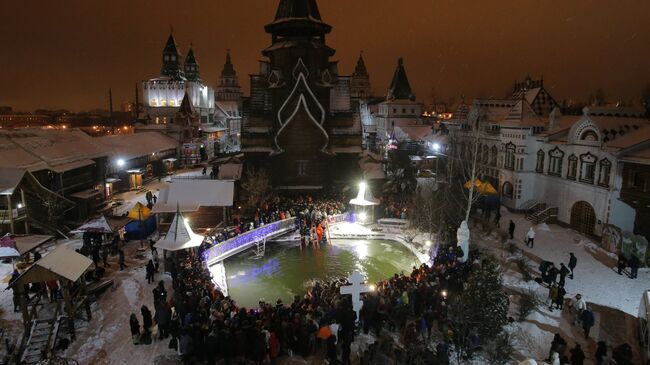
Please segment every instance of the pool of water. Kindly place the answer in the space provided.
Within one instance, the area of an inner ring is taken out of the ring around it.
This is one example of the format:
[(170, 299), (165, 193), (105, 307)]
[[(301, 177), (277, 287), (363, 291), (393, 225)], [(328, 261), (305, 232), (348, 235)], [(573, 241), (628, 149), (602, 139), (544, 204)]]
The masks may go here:
[(324, 244), (319, 248), (308, 247), (301, 250), (297, 242), (267, 242), (265, 257), (256, 257), (252, 249), (225, 261), (225, 267), (229, 293), (239, 304), (247, 307), (256, 306), (260, 299), (273, 302), (280, 298), (286, 303), (291, 302), (294, 295), (303, 295), (307, 287), (315, 280), (326, 280), (348, 276), (353, 270), (358, 270), (372, 282), (379, 281), (402, 271), (410, 272), (412, 266), (417, 265), (417, 258), (406, 248), (398, 242), (383, 240), (334, 240), (329, 244)]

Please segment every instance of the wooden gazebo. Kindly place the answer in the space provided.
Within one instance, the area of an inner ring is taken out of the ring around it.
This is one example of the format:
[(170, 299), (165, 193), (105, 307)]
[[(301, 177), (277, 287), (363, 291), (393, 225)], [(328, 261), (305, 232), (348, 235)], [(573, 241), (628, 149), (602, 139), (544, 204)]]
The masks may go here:
[[(74, 337), (74, 324), (75, 315), (81, 307), (86, 304), (84, 275), (86, 271), (92, 264), (92, 260), (64, 246), (59, 246), (29, 267), (11, 283), (10, 287), (16, 291), (20, 301), (20, 308), (22, 313), (25, 329), (29, 330), (30, 322), (37, 316), (35, 308), (37, 303), (32, 304), (27, 302), (28, 297), (25, 292), (25, 285), (32, 283), (45, 283), (51, 280), (58, 280), (63, 293), (64, 308), (69, 320), (71, 333)], [(71, 290), (72, 284), (79, 281), (79, 289), (73, 292)], [(90, 314), (89, 307), (86, 305), (86, 314), (90, 320)], [(30, 305), (34, 307), (32, 311), (28, 310)]]

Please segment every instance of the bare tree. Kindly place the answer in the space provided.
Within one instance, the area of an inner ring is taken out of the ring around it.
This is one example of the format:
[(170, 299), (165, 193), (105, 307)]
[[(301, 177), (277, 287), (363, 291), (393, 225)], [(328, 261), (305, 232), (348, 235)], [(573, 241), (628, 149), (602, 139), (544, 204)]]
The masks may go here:
[(269, 188), (269, 177), (267, 171), (264, 169), (256, 169), (253, 167), (249, 167), (246, 171), (244, 180), (242, 182), (242, 188), (246, 193), (246, 204), (248, 209), (254, 209), (268, 196)]

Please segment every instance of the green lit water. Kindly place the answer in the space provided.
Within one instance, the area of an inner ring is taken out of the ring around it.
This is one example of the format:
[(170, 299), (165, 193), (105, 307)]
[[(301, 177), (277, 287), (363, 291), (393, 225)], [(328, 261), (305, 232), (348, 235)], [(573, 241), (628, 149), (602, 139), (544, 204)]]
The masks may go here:
[(260, 299), (273, 302), (280, 298), (286, 303), (292, 302), (294, 295), (303, 295), (307, 287), (315, 280), (326, 280), (348, 276), (353, 270), (358, 270), (372, 282), (379, 281), (402, 271), (409, 273), (417, 261), (416, 257), (406, 248), (398, 242), (382, 240), (335, 240), (330, 244), (324, 244), (319, 248), (308, 247), (302, 250), (295, 242), (267, 242), (265, 256), (257, 258), (253, 251), (248, 251), (225, 261), (225, 265), (229, 294), (240, 305), (249, 307), (257, 305)]

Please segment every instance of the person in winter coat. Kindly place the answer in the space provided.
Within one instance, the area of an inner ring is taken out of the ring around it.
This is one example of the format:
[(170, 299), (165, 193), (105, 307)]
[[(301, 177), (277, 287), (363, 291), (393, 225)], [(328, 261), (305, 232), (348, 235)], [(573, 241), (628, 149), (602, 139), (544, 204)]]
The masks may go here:
[(566, 348), (567, 344), (566, 342), (559, 333), (556, 333), (552, 342), (549, 354), (549, 358), (552, 358), (553, 353), (559, 354), (558, 355), (558, 359), (564, 355)]
[(570, 276), (569, 274), (570, 279), (573, 279), (574, 277), (574, 271), (577, 264), (577, 257), (573, 254), (575, 253), (571, 252), (568, 264), (568, 266), (571, 271)]
[(164, 301), (158, 301), (155, 306), (156, 311), (155, 314), (155, 320), (158, 327), (159, 341), (167, 337), (169, 333), (169, 328), (172, 314), (171, 309), (168, 304)]
[(550, 283), (556, 283), (559, 271), (555, 265), (551, 265), (549, 269), (548, 270), (548, 279)]
[(140, 329), (140, 325), (136, 316), (133, 312), (130, 317), (130, 322), (129, 320), (133, 344), (136, 345), (139, 343)]
[(590, 307), (587, 307), (583, 312), (581, 316), (582, 327), (583, 327), (585, 335), (585, 338), (589, 338), (589, 333), (591, 328), (594, 324), (595, 323), (595, 319)]
[(563, 264), (565, 263), (561, 263), (560, 266), (559, 275), (560, 273), (560, 279), (559, 284), (560, 286), (564, 286), (565, 284), (565, 280), (566, 276), (570, 273), (570, 270)]
[(531, 247), (532, 249), (534, 246), (535, 231), (533, 229), (533, 227), (530, 227), (527, 233), (526, 238), (527, 238), (526, 245)]
[(563, 285), (560, 285), (557, 290), (557, 293), (554, 301), (556, 306), (558, 310), (563, 310), (564, 297), (566, 294), (566, 290), (565, 290)]
[(152, 326), (153, 325), (151, 312), (148, 308), (147, 306), (143, 305), (141, 308), (141, 312), (143, 319), (143, 332), (145, 333), (149, 333)]
[(627, 260), (623, 253), (620, 253), (618, 257), (617, 267), (618, 269), (618, 273), (620, 276), (627, 266)]
[(596, 362), (597, 365), (605, 365), (608, 357), (607, 358), (607, 353), (608, 351), (606, 342), (602, 341), (599, 341), (597, 345), (597, 349), (595, 354)]
[(560, 358), (558, 353), (557, 352), (553, 352), (551, 355), (550, 361), (550, 365), (562, 365), (560, 361)]
[(572, 324), (574, 325), (579, 322), (580, 322), (582, 314), (582, 313), (586, 308), (586, 301), (582, 298), (581, 294), (578, 293), (571, 301), (569, 305), (569, 306), (572, 311), (574, 315), (574, 320), (573, 318)]
[(152, 260), (149, 260), (146, 266), (146, 277), (148, 284), (154, 282), (154, 278), (155, 268), (154, 264)]
[(548, 298), (549, 308), (550, 311), (553, 311), (553, 305), (555, 302), (558, 292), (558, 287), (554, 284), (556, 283), (551, 283), (550, 287), (549, 288)]
[(640, 261), (636, 255), (632, 254), (630, 260), (629, 259), (629, 264), (631, 272), (630, 278), (632, 279), (636, 279), (638, 274), (638, 269), (640, 265)]
[(612, 355), (617, 365), (632, 365), (633, 355), (632, 349), (628, 342), (620, 345), (613, 349)]
[(125, 265), (125, 255), (123, 250), (119, 248), (118, 253), (118, 263), (120, 267), (120, 271), (121, 271), (128, 266)]
[(571, 360), (571, 365), (583, 365), (585, 359), (585, 355), (581, 348), (580, 344), (576, 344), (574, 348), (570, 350), (571, 355), (570, 362)]
[(179, 353), (184, 365), (192, 364), (193, 346), (193, 341), (191, 335), (187, 331), (183, 331), (180, 336), (179, 345)]
[(515, 225), (515, 223), (511, 220), (510, 219), (508, 231), (510, 236), (510, 239), (514, 239)]
[(270, 334), (269, 341), (269, 356), (271, 364), (273, 365), (277, 364), (277, 359), (280, 354), (280, 342), (275, 332), (271, 332)]

